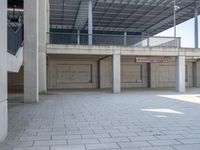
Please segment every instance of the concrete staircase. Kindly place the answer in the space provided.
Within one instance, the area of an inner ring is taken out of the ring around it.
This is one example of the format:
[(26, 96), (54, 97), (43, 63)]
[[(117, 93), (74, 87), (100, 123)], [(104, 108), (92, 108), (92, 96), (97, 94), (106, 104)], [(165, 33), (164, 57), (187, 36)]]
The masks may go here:
[(20, 47), (16, 54), (14, 55), (8, 52), (7, 55), (7, 71), (10, 72), (18, 73), (23, 63), (23, 47)]

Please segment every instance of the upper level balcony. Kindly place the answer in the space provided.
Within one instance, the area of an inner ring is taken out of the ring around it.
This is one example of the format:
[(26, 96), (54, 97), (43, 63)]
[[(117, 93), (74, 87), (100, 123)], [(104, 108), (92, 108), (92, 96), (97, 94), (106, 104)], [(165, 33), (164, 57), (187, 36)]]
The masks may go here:
[[(79, 0), (69, 0), (62, 3), (57, 3), (57, 0), (51, 0), (49, 4), (49, 24), (50, 29), (48, 32), (50, 44), (75, 45), (111, 46), (142, 47), (150, 48), (154, 47), (177, 48), (181, 48), (181, 40), (174, 32), (174, 37), (160, 37), (154, 36), (159, 33), (195, 17), (195, 33), (197, 33), (198, 27), (198, 19), (200, 3), (195, 0), (180, 0), (174, 1), (170, 0), (160, 1), (150, 0), (146, 1), (134, 0), (104, 0), (106, 1), (98, 0), (85, 0), (87, 1)], [(198, 33), (195, 37), (195, 42), (198, 43)], [(195, 44), (195, 48), (199, 48), (197, 44)]]
[[(154, 47), (177, 48), (181, 48), (181, 38), (175, 36), (173, 37), (160, 37), (155, 35), (172, 27), (195, 17), (194, 31), (195, 35), (194, 41), (195, 45), (195, 48), (198, 48), (198, 19), (200, 2), (195, 0), (176, 0), (175, 6), (176, 4), (180, 8), (174, 11), (174, 1), (170, 0), (160, 1), (150, 0), (146, 1), (126, 0), (112, 0), (114, 1), (106, 0), (105, 1), (99, 0), (68, 0), (60, 3), (56, 0), (48, 0), (46, 6), (47, 11), (45, 11), (46, 15), (41, 16), (41, 21), (46, 27), (43, 32), (43, 36), (48, 31), (47, 44), (72, 45), (78, 45), (109, 46), (118, 46), (151, 48)], [(9, 2), (9, 7), (11, 7), (8, 12), (8, 18), (13, 18), (10, 20), (23, 20), (23, 4), (20, 0), (16, 0), (16, 8), (21, 8), (17, 12), (15, 8), (11, 9), (13, 3)], [(46, 24), (45, 21), (45, 16), (46, 18)]]

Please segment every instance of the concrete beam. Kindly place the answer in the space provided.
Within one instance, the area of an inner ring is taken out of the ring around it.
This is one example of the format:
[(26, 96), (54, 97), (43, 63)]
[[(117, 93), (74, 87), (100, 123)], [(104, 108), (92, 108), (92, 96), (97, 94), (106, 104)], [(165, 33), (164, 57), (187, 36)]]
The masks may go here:
[(1, 16), (0, 29), (0, 142), (1, 142), (6, 138), (7, 134), (7, 117), (8, 119), (7, 112), (7, 0), (1, 0), (0, 3)]
[(189, 48), (179, 48), (155, 47), (144, 47), (118, 46), (98, 46), (92, 45), (94, 46), (82, 45), (64, 45), (52, 44), (48, 44), (47, 47), (47, 54), (83, 54), (88, 55), (86, 54), (97, 55), (113, 55), (115, 51), (119, 51), (121, 55), (136, 56), (169, 56), (176, 57), (174, 56), (184, 55), (187, 57), (200, 57), (200, 51), (199, 49)]
[[(156, 48), (138, 47), (133, 47), (115, 46), (100, 46), (76, 45), (64, 45), (52, 44), (48, 44), (47, 47), (47, 53), (50, 54), (87, 54), (106, 55), (113, 55), (115, 51), (120, 51), (121, 55), (130, 55), (142, 56), (140, 55), (147, 56), (178, 56), (179, 54), (179, 52), (185, 52), (185, 49), (169, 48)], [(200, 50), (199, 53), (200, 55)], [(191, 54), (193, 54), (192, 52)]]
[(113, 57), (113, 93), (120, 93), (121, 91), (121, 55), (119, 54), (114, 54)]
[(38, 94), (38, 0), (25, 0), (24, 3), (24, 102), (27, 103), (34, 103), (38, 102), (39, 99)]
[(176, 57), (176, 91), (181, 92), (185, 92), (185, 56), (180, 56)]
[(47, 19), (48, 19), (47, 9), (48, 7), (48, 2), (45, 0), (39, 0), (38, 3), (39, 3), (38, 8), (39, 15), (38, 16), (38, 41), (39, 59), (39, 93), (45, 93), (47, 89), (46, 86), (47, 82), (46, 73), (46, 49), (47, 37), (46, 33), (48, 32), (48, 26), (47, 24), (49, 23)]

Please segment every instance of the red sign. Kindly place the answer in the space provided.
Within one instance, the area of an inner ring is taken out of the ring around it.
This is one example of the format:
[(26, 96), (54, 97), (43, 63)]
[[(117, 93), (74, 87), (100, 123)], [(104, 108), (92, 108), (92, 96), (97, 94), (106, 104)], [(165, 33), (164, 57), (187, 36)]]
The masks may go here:
[(142, 57), (136, 57), (136, 62), (139, 63), (165, 63), (169, 62), (169, 57), (161, 57), (163, 56), (159, 57), (155, 56), (156, 57), (144, 57), (140, 56)]

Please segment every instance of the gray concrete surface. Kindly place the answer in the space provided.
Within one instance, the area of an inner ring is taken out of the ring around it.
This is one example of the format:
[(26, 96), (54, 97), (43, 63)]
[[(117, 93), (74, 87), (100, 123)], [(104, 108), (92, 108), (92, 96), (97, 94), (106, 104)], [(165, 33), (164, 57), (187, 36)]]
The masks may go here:
[(179, 92), (185, 92), (185, 56), (178, 56), (176, 59), (176, 90)]
[[(142, 90), (133, 89), (124, 91), (120, 94), (112, 94), (108, 91), (61, 91), (63, 92), (53, 91), (45, 95), (40, 96), (40, 100), (39, 104), (28, 104), (18, 103), (14, 96), (9, 96), (9, 133), (6, 141), (0, 144), (0, 150), (76, 150), (151, 150), (200, 150), (200, 89), (188, 89), (184, 95), (173, 91), (175, 89), (165, 90)], [(23, 96), (16, 95), (20, 102)]]
[(82, 55), (80, 54), (89, 55), (112, 55), (117, 53), (115, 52), (121, 52), (119, 53), (123, 56), (173, 56), (171, 57), (177, 56), (196, 57), (200, 56), (200, 53), (199, 49), (189, 48), (179, 48), (159, 47), (155, 47), (151, 48), (147, 47), (134, 47), (126, 46), (128, 47), (122, 46), (105, 46), (77, 45), (67, 45), (51, 44), (47, 44), (47, 54), (77, 54)]
[(1, 0), (0, 3), (1, 16), (0, 29), (0, 142), (5, 139), (5, 138), (7, 134), (7, 1), (5, 0)]
[(38, 102), (38, 16), (38, 0), (33, 0), (35, 1), (29, 0), (25, 0), (27, 1), (24, 1), (24, 46), (24, 93), (25, 93), (24, 97), (24, 101), (27, 103), (34, 103)]
[(38, 64), (39, 62), (38, 69), (38, 83), (39, 93), (47, 92), (45, 91), (47, 90), (46, 83), (47, 79), (46, 78), (47, 74), (47, 70), (46, 66), (47, 62), (45, 61), (47, 60), (46, 55), (46, 50), (47, 36), (47, 32), (49, 32), (48, 25), (46, 24), (50, 23), (47, 21), (48, 15), (48, 1), (46, 0), (42, 0), (44, 1), (38, 1), (38, 14), (39, 12), (38, 19), (38, 53)]
[[(151, 88), (176, 87), (176, 71), (176, 66), (175, 57), (171, 57), (168, 63), (152, 63), (149, 67), (147, 63), (136, 63), (136, 57), (132, 56), (121, 56), (121, 59), (119, 60), (120, 55), (114, 55), (118, 57), (118, 61), (116, 58), (114, 65), (113, 65), (112, 56), (99, 56), (67, 55), (62, 55), (58, 56), (54, 55), (49, 55), (48, 58), (48, 78), (47, 76), (48, 89), (59, 89), (82, 88), (111, 88), (116, 86), (119, 93), (120, 89), (119, 82), (117, 85), (117, 81), (120, 82), (121, 77), (121, 88), (125, 88), (148, 87), (148, 83)], [(179, 66), (183, 66), (178, 68), (180, 72), (180, 79), (180, 87), (184, 88), (183, 84), (187, 87), (194, 87), (200, 84), (199, 83), (198, 79), (200, 72), (200, 66), (197, 60), (187, 58), (185, 64)], [(185, 80), (181, 77), (185, 71)], [(113, 73), (114, 69), (116, 71), (121, 73)], [(112, 78), (115, 74), (116, 79)], [(113, 86), (113, 79), (115, 82)]]
[(114, 55), (113, 56), (113, 64), (112, 62), (113, 68), (112, 66), (113, 70), (112, 74), (113, 78), (112, 76), (113, 82), (112, 80), (113, 86), (112, 84), (113, 92), (114, 93), (120, 93), (121, 91), (121, 56), (118, 54)]

